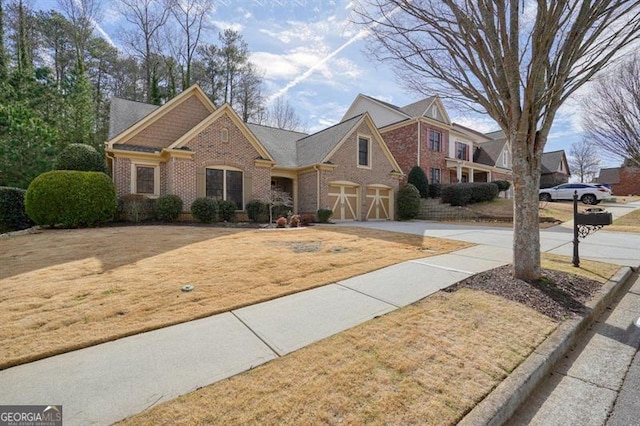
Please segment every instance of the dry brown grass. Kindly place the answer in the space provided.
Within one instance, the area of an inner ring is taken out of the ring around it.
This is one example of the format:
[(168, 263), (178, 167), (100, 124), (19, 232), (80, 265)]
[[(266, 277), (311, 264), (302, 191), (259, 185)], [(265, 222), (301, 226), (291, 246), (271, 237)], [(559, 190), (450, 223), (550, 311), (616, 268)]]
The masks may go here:
[[(439, 254), (469, 246), (464, 243), (360, 229), (321, 227), (282, 231), (238, 230), (222, 228), (175, 226), (147, 226), (78, 230), (48, 230), (35, 234), (0, 239), (0, 369), (55, 354), (194, 319), (330, 283), (410, 259)], [(182, 293), (180, 288), (187, 283), (195, 285), (195, 291)]]
[(640, 233), (640, 210), (636, 210), (615, 220), (612, 225), (608, 226), (603, 229), (610, 231), (627, 232), (631, 232)]
[(558, 325), (554, 321), (524, 306), (478, 291), (462, 289), (454, 293), (438, 293), (420, 302), (366, 323), (252, 370), (155, 407), (129, 419), (123, 423), (134, 425), (179, 424), (201, 425), (212, 424), (454, 424), (510, 373)]
[(605, 283), (609, 279), (617, 272), (620, 266), (601, 262), (588, 260), (584, 259), (580, 259), (580, 267), (577, 268), (573, 266), (571, 257), (564, 256), (548, 253), (541, 253), (541, 268), (552, 269), (577, 275), (583, 276), (601, 283)]
[(616, 202), (617, 203), (627, 204), (633, 202), (640, 201), (640, 196), (615, 196)]
[[(483, 215), (494, 218), (498, 220), (513, 221), (513, 199), (497, 199), (490, 202), (485, 202), (472, 204), (466, 207), (472, 210)], [(539, 206), (539, 214), (541, 219), (546, 221), (541, 223), (541, 227), (554, 226), (553, 220), (564, 222), (573, 219), (573, 207), (571, 202), (555, 202), (543, 203), (541, 202)]]

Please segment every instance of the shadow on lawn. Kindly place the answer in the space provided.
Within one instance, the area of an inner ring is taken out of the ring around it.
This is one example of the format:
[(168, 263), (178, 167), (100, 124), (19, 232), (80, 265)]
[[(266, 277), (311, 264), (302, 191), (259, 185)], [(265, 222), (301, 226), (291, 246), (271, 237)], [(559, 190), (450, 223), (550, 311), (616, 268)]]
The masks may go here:
[(45, 229), (32, 234), (23, 235), (0, 240), (0, 280), (14, 276), (58, 265), (94, 258), (101, 263), (103, 272), (196, 243), (245, 231), (245, 229), (212, 227), (159, 225), (161, 226), (131, 226), (82, 229)]

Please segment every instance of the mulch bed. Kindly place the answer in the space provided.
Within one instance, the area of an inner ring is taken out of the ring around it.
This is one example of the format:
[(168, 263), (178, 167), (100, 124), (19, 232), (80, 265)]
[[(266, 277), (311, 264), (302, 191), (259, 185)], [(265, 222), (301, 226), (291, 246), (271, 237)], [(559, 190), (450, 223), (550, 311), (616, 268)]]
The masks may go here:
[(487, 292), (525, 305), (541, 313), (559, 321), (585, 313), (586, 309), (584, 303), (590, 300), (597, 291), (602, 288), (602, 284), (594, 280), (564, 272), (544, 269), (542, 279), (536, 282), (531, 283), (513, 278), (511, 264), (478, 274), (445, 289), (446, 292), (453, 292), (463, 287)]

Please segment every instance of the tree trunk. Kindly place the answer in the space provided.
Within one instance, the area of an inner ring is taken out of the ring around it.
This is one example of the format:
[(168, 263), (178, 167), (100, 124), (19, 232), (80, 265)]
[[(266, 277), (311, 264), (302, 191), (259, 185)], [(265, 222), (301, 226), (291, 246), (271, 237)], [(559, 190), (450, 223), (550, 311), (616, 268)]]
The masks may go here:
[(540, 155), (530, 153), (526, 138), (526, 135), (519, 135), (512, 144), (513, 152), (514, 202), (514, 209), (513, 242), (514, 252), (513, 267), (514, 277), (530, 282), (537, 280), (541, 277), (540, 258), (539, 207), (538, 200), (540, 177)]

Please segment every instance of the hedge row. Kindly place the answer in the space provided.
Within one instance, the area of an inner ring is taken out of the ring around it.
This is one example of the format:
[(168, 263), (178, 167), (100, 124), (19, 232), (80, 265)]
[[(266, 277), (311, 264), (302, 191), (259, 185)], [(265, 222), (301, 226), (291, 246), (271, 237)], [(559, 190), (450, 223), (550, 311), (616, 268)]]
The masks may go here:
[(0, 187), (0, 233), (25, 229), (31, 227), (33, 223), (26, 213), (24, 203), (26, 190), (20, 188), (6, 187)]
[(444, 185), (441, 189), (441, 201), (444, 203), (448, 203), (454, 206), (465, 206), (469, 204), (486, 201), (490, 201), (496, 198), (500, 191), (498, 185), (492, 182), (488, 183), (463, 183)]

